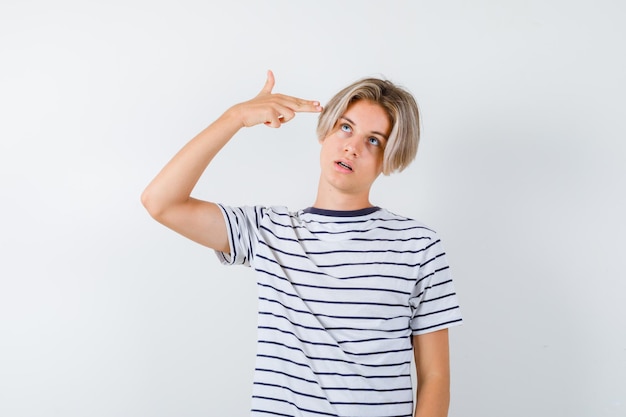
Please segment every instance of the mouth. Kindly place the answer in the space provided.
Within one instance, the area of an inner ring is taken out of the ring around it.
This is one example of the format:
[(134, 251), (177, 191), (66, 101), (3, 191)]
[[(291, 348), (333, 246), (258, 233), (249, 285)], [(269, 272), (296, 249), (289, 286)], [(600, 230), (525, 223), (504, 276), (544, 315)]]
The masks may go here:
[(353, 171), (353, 169), (350, 165), (345, 162), (341, 161), (337, 161), (336, 163), (339, 167), (344, 169), (346, 170)]

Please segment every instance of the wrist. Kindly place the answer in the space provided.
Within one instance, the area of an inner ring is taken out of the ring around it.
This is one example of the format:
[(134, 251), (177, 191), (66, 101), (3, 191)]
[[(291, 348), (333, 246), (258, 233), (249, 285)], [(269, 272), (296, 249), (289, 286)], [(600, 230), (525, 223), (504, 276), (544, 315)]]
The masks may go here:
[(225, 122), (234, 127), (238, 130), (247, 126), (238, 105), (234, 105), (228, 109), (224, 113), (220, 118)]

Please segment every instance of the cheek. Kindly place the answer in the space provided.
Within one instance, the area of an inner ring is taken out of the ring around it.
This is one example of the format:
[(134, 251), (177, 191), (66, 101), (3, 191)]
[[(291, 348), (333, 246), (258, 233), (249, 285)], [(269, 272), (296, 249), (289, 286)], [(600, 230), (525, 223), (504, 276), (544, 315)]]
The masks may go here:
[(370, 156), (382, 164), (382, 163), (384, 156), (384, 151), (385, 150), (380, 147), (372, 146), (367, 146), (367, 151)]
[(377, 171), (380, 173), (383, 169), (384, 156), (384, 152), (381, 148), (375, 155), (374, 157), (376, 160)]
[(327, 137), (321, 144), (320, 155), (320, 159), (321, 161), (328, 160), (331, 156), (331, 143)]
[(327, 150), (325, 151), (330, 152), (330, 150), (334, 150), (339, 149), (337, 148), (341, 146), (342, 141), (340, 136), (337, 132), (333, 132), (335, 133), (332, 133), (328, 136), (321, 142), (322, 144), (322, 151)]

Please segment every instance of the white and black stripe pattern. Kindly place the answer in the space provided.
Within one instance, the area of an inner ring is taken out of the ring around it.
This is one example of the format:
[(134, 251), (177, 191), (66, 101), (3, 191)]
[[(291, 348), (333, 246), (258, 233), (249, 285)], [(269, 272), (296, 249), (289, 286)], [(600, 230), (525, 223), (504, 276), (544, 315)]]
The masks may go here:
[(462, 321), (454, 288), (443, 248), (435, 232), (420, 223), (376, 207), (357, 211), (339, 212), (311, 208), (293, 213), (282, 207), (246, 207), (236, 208), (220, 206), (227, 222), (231, 254), (217, 253), (223, 263), (252, 266), (258, 273), (259, 307), (257, 355), (251, 415), (390, 417), (411, 416), (413, 405), (410, 369), (412, 355), (411, 336), (454, 326)]

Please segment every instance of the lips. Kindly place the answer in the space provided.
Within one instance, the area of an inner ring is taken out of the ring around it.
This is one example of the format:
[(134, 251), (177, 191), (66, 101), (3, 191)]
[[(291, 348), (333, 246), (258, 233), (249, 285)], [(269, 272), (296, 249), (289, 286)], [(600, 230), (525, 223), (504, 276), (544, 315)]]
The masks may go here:
[(351, 165), (344, 161), (343, 161), (339, 160), (341, 161), (336, 161), (336, 165), (342, 169), (344, 170), (353, 171), (353, 169)]

